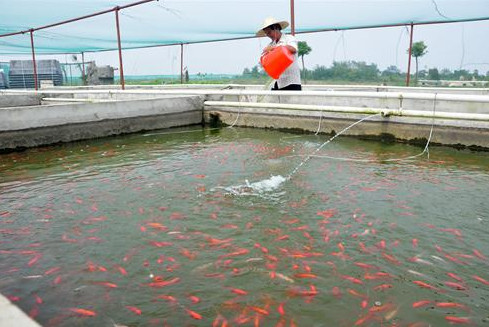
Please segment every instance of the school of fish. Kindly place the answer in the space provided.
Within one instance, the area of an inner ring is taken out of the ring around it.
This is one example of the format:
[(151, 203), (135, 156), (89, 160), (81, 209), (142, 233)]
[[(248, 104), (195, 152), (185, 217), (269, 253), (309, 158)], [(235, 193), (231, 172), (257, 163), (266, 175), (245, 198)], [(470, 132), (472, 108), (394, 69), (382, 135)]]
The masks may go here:
[[(356, 163), (314, 159), (280, 189), (280, 196), (272, 199), (246, 195), (227, 194), (224, 189), (209, 191), (216, 185), (240, 185), (245, 178), (257, 181), (293, 168), (293, 155), (311, 152), (300, 138), (282, 139), (284, 134), (277, 132), (277, 139), (225, 139), (221, 143), (198, 136), (190, 136), (179, 143), (166, 134), (150, 142), (139, 135), (132, 141), (117, 140), (63, 146), (2, 155), (0, 164), (0, 292), (43, 326), (405, 326), (489, 325), (489, 306), (483, 299), (489, 297), (489, 247), (482, 230), (487, 211), (476, 217), (439, 197), (463, 197), (485, 205), (482, 200), (489, 181), (489, 173), (449, 175), (442, 161), (431, 160), (408, 165), (368, 166)], [(446, 207), (462, 218), (455, 221), (439, 210), (440, 206)], [(337, 147), (330, 151), (343, 157), (353, 150)], [(422, 205), (427, 198), (439, 202)]]

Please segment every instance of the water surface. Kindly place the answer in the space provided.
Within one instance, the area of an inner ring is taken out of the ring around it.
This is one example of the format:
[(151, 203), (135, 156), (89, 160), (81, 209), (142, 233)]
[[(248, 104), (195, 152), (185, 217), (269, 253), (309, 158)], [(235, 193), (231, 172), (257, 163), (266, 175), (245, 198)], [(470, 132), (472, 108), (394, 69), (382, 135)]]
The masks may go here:
[(385, 144), (339, 137), (325, 147), (288, 179), (289, 173), (330, 137), (323, 135), (298, 135), (262, 130), (230, 128), (173, 134), (164, 131), (33, 149), (0, 156), (0, 292), (44, 326), (256, 326), (438, 326), (450, 323), (488, 325), (489, 270), (487, 232), (489, 220), (489, 154), (430, 146), (430, 154), (406, 161), (387, 161), (419, 154), (422, 148), (398, 144)]

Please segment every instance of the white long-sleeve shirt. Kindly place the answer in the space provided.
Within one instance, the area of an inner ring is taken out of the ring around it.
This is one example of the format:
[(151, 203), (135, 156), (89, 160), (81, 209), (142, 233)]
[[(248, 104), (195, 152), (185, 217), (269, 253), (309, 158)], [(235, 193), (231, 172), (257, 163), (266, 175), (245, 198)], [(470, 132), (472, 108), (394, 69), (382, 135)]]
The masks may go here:
[(279, 89), (287, 86), (291, 84), (301, 84), (300, 69), (298, 63), (298, 41), (294, 36), (290, 35), (282, 34), (280, 40), (277, 42), (273, 41), (268, 45), (273, 46), (283, 46), (288, 45), (293, 47), (297, 50), (294, 55), (294, 60), (290, 66), (284, 71), (276, 81)]

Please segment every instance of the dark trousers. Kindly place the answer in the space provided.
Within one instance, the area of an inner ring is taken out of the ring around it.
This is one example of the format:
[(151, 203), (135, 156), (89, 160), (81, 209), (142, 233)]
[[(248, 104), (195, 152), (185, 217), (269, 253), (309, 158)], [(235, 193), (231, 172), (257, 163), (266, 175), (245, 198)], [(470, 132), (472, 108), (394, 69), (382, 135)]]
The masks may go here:
[(279, 89), (278, 86), (277, 82), (276, 81), (272, 89), (273, 90), (298, 90), (298, 91), (302, 90), (302, 88), (300, 84), (292, 84), (288, 85), (285, 87)]

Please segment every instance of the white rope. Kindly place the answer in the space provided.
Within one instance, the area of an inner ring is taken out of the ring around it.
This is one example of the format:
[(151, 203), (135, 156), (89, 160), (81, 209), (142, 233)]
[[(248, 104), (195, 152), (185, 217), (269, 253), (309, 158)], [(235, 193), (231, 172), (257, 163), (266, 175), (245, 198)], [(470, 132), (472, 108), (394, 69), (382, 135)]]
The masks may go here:
[(321, 124), (323, 113), (324, 112), (320, 111), (320, 118), (318, 128), (315, 134), (315, 135), (319, 135), (318, 134), (321, 128)]
[(433, 133), (435, 117), (436, 109), (436, 103), (437, 93), (435, 93), (433, 104), (433, 110), (432, 121), (429, 136), (426, 144), (422, 152), (415, 155), (401, 158), (383, 159), (357, 159), (353, 158), (335, 157), (323, 155), (315, 155), (313, 154), (308, 157), (321, 158), (344, 161), (361, 162), (367, 162), (365, 163), (382, 161), (387, 162), (403, 161), (417, 158), (427, 153), (429, 160), (429, 146)]
[(313, 155), (319, 151), (326, 145), (345, 132), (356, 125), (366, 120), (376, 116), (380, 116), (381, 114), (382, 113), (378, 113), (376, 114), (370, 115), (361, 119), (345, 128), (341, 131), (326, 141), (316, 149), (313, 153), (309, 155), (287, 176), (287, 179), (290, 179), (299, 169), (301, 167), (311, 159), (309, 158), (313, 157)]
[[(238, 114), (235, 120), (231, 126), (228, 126), (228, 128), (233, 128), (237, 122), (240, 116), (241, 106), (238, 106)], [(241, 90), (238, 95), (238, 102), (241, 103)]]

